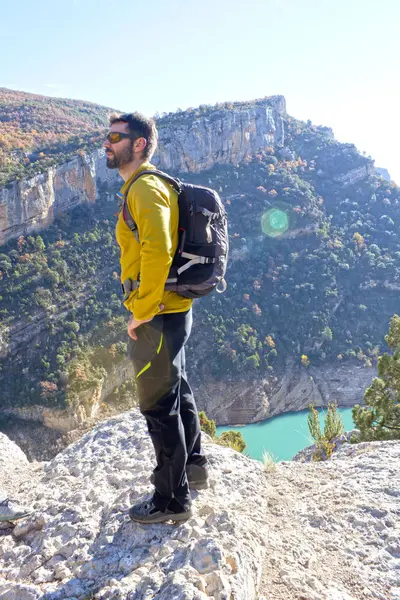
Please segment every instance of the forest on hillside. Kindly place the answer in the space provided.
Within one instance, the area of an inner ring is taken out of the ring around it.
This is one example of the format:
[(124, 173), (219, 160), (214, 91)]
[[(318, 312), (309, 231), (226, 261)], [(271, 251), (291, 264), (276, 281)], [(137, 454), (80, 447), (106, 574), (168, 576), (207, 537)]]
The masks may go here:
[[(219, 165), (199, 174), (181, 174), (181, 178), (218, 189), (228, 212), (231, 250), (227, 275), (228, 289), (224, 295), (214, 294), (195, 303), (195, 328), (189, 344), (190, 359), (196, 364), (196, 377), (211, 376), (217, 378), (251, 372), (277, 373), (290, 357), (304, 366), (335, 361), (353, 361), (370, 366), (381, 352), (389, 318), (395, 313), (400, 282), (400, 242), (397, 233), (400, 222), (400, 189), (373, 173), (371, 160), (358, 153), (354, 146), (336, 142), (328, 130), (287, 118), (286, 147), (280, 150), (269, 147), (239, 165)], [(114, 238), (116, 205), (112, 192), (103, 186), (96, 206), (79, 206), (57, 219), (51, 227), (37, 235), (17, 238), (0, 249), (0, 338), (3, 342), (1, 369), (2, 403), (62, 405), (75, 402), (78, 394), (92, 386), (123, 359), (126, 349), (126, 312), (121, 303), (119, 279), (118, 251)], [(286, 216), (288, 227), (280, 236), (268, 231), (268, 215), (276, 209)], [(350, 183), (343, 177), (364, 169), (365, 174)], [(23, 331), (30, 332), (33, 341), (24, 342)]]
[(53, 98), (0, 88), (0, 186), (15, 180), (33, 176), (53, 166), (69, 160), (79, 152), (83, 153), (87, 150), (100, 145), (104, 135), (111, 109), (88, 102), (66, 99)]

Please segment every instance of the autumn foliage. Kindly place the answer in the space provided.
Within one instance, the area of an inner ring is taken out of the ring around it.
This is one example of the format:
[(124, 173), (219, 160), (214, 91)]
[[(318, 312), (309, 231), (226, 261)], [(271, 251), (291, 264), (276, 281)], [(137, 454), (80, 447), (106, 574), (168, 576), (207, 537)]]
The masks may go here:
[(79, 151), (84, 152), (85, 148), (100, 144), (111, 110), (91, 103), (66, 99), (52, 98), (0, 88), (0, 186), (10, 181), (33, 175), (70, 158)]

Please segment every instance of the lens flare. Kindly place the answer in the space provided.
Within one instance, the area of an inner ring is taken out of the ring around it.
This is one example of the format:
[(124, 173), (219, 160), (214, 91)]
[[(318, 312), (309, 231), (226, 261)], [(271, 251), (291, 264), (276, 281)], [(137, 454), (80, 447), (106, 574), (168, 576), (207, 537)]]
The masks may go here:
[(278, 237), (283, 234), (288, 230), (290, 226), (290, 222), (288, 214), (285, 210), (282, 210), (282, 208), (272, 207), (266, 212), (262, 215), (261, 222), (261, 227), (264, 234), (270, 237)]

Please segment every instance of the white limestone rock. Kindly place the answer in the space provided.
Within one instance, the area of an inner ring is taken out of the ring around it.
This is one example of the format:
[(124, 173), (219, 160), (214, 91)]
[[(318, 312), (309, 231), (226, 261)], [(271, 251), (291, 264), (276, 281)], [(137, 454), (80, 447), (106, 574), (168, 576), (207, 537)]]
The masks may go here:
[(285, 462), (266, 473), (260, 463), (211, 442), (205, 437), (205, 448), (210, 461), (210, 488), (201, 492), (193, 492), (194, 514), (186, 523), (145, 526), (131, 522), (127, 513), (129, 506), (150, 491), (149, 478), (153, 465), (153, 451), (142, 417), (135, 410), (101, 424), (45, 465), (38, 483), (24, 490), (36, 510), (35, 516), (17, 526), (13, 534), (0, 536), (0, 600), (85, 600), (254, 600), (263, 598), (269, 600), (400, 600), (400, 442), (343, 444), (328, 462), (318, 463)]
[[(261, 575), (262, 557), (261, 543), (266, 534), (257, 494), (265, 481), (262, 464), (209, 442), (206, 449), (210, 460), (210, 488), (200, 493), (193, 492), (194, 516), (185, 523), (146, 526), (130, 522), (127, 512), (132, 503), (151, 491), (149, 476), (154, 465), (153, 451), (143, 419), (136, 411), (120, 416), (100, 425), (44, 466), (44, 473), (31, 497), (36, 509), (35, 517), (18, 525), (13, 546), (5, 553), (0, 553), (0, 571), (7, 581), (0, 589), (0, 600), (15, 598), (15, 592), (7, 587), (9, 582), (29, 584), (29, 592), (40, 590), (46, 600), (88, 597), (91, 592), (94, 599), (116, 598), (145, 599), (155, 597), (166, 600), (204, 600), (211, 597), (215, 599), (252, 598)], [(254, 514), (247, 514), (251, 507)], [(18, 551), (19, 543), (24, 551)]]
[(17, 471), (18, 469), (27, 467), (29, 463), (28, 459), (21, 449), (4, 434), (0, 432), (0, 471), (2, 475), (7, 474), (11, 476), (13, 472)]

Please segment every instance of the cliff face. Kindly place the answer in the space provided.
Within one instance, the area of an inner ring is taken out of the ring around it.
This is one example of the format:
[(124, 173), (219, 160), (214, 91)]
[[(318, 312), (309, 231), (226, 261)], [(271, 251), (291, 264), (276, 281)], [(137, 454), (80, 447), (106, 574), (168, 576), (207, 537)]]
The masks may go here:
[(117, 177), (115, 172), (106, 169), (104, 157), (102, 150), (98, 150), (83, 157), (78, 157), (68, 162), (29, 179), (14, 182), (8, 186), (0, 189), (0, 245), (11, 239), (45, 227), (51, 224), (55, 216), (81, 203), (92, 203), (96, 201), (99, 183), (117, 183)]
[[(229, 110), (220, 109), (211, 112), (206, 116), (195, 119), (175, 119), (162, 119), (159, 123), (159, 149), (154, 161), (159, 168), (175, 172), (200, 171), (219, 163), (237, 163), (249, 155), (268, 146), (281, 147), (284, 143), (284, 119), (286, 115), (285, 100), (281, 95), (264, 101)], [(32, 178), (15, 182), (0, 190), (0, 245), (11, 239), (48, 226), (56, 215), (66, 211), (78, 204), (95, 202), (98, 195), (98, 186), (102, 184), (119, 185), (120, 179), (116, 171), (111, 171), (106, 168), (103, 150), (97, 150), (92, 153), (79, 157)]]
[[(191, 364), (192, 384), (199, 410), (203, 410), (215, 420), (218, 425), (230, 425), (252, 423), (276, 416), (285, 412), (305, 410), (312, 404), (318, 407), (325, 407), (332, 402), (342, 407), (351, 407), (358, 403), (362, 403), (364, 392), (376, 374), (375, 368), (362, 367), (355, 364), (332, 367), (325, 365), (317, 367), (312, 366), (306, 371), (289, 360), (283, 373), (269, 377), (252, 373), (238, 377), (227, 376), (223, 379), (200, 375), (196, 370), (196, 366)], [(36, 405), (25, 407), (13, 406), (1, 409), (4, 415), (29, 422), (42, 423), (46, 428), (67, 432), (75, 429), (82, 425), (93, 423), (100, 415), (100, 407), (110, 394), (125, 381), (133, 376), (132, 367), (129, 361), (124, 361), (99, 384), (81, 395), (78, 407), (74, 410), (62, 410)], [(132, 396), (132, 406), (137, 402)]]
[(270, 377), (261, 377), (256, 374), (245, 374), (241, 377), (228, 377), (223, 380), (197, 377), (196, 396), (199, 406), (215, 419), (218, 425), (227, 424), (242, 424), (255, 422), (290, 411), (298, 411), (307, 409), (311, 403), (317, 407), (325, 407), (331, 402), (343, 407), (350, 407), (362, 402), (364, 390), (369, 386), (376, 373), (374, 368), (361, 367), (354, 364), (331, 367), (327, 365), (305, 369), (289, 360), (283, 373)]
[(269, 146), (276, 147), (283, 147), (285, 139), (284, 128), (286, 113), (286, 106), (285, 99), (281, 96), (276, 96), (265, 101), (229, 110), (224, 109), (216, 110), (204, 117), (179, 121), (179, 112), (175, 124), (160, 124), (159, 134), (160, 146), (155, 162), (160, 168), (179, 172), (192, 171), (200, 171), (211, 167), (216, 164), (240, 163), (248, 156)]
[[(63, 432), (73, 431), (82, 425), (92, 425), (101, 418), (101, 405), (109, 398), (112, 393), (128, 380), (134, 377), (132, 363), (126, 358), (115, 366), (111, 372), (95, 386), (79, 395), (79, 404), (74, 408), (70, 407), (64, 410), (42, 406), (38, 404), (24, 407), (13, 406), (1, 409), (2, 415), (28, 423), (42, 424), (48, 429)], [(120, 402), (118, 410), (125, 410), (136, 403), (136, 398), (132, 397), (130, 402)]]

